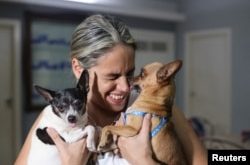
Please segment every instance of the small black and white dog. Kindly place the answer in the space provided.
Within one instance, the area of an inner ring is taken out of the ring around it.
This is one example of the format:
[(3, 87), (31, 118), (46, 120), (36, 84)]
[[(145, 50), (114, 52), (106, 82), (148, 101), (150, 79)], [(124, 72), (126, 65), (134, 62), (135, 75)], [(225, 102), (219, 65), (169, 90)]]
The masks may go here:
[(47, 133), (46, 130), (47, 127), (51, 127), (55, 129), (60, 135), (63, 140), (69, 143), (74, 142), (82, 138), (87, 136), (87, 148), (91, 151), (96, 151), (95, 136), (95, 127), (91, 125), (88, 125), (88, 116), (86, 110), (87, 95), (89, 88), (88, 82), (89, 78), (88, 71), (84, 70), (80, 78), (76, 88), (68, 88), (64, 90), (58, 91), (54, 91), (37, 86), (35, 88), (39, 94), (43, 96), (50, 104), (43, 110), (42, 117), (37, 127), (32, 136), (31, 148), (29, 153), (27, 165), (57, 165), (61, 164), (58, 151), (53, 141)]

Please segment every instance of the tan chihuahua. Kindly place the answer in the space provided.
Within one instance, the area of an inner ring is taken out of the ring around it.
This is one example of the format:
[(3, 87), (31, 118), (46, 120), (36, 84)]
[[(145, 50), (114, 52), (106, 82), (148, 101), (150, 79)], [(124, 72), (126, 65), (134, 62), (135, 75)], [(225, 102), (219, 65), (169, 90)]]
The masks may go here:
[(136, 76), (133, 81), (133, 86), (139, 87), (140, 94), (132, 105), (126, 112), (123, 119), (125, 124), (124, 126), (107, 126), (103, 128), (100, 140), (98, 147), (98, 152), (104, 152), (114, 147), (114, 143), (112, 139), (113, 135), (128, 137), (136, 135), (139, 131), (141, 127), (144, 115), (148, 113), (152, 114), (152, 127), (150, 135), (153, 153), (153, 158), (157, 161), (162, 164), (175, 165), (182, 165), (187, 164), (180, 145), (174, 130), (173, 124), (171, 120), (172, 111), (172, 107), (174, 102), (175, 94), (175, 88), (174, 75), (178, 72), (182, 65), (182, 61), (177, 60), (164, 65), (156, 62), (151, 64), (146, 65), (141, 71), (140, 75)]

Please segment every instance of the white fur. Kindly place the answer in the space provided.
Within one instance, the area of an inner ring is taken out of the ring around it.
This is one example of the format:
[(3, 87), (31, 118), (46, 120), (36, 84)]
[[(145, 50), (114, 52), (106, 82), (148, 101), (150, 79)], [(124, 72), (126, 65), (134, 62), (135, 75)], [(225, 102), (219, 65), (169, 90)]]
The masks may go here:
[(69, 143), (74, 142), (80, 139), (85, 136), (87, 136), (87, 147), (90, 151), (94, 151), (96, 150), (95, 145), (95, 138), (94, 140), (95, 133), (95, 129), (93, 126), (89, 125), (85, 127), (84, 126), (84, 125), (73, 128), (68, 127), (68, 126), (63, 120), (53, 113), (52, 108), (49, 104), (43, 111), (43, 115), (37, 127), (33, 132), (31, 146), (30, 152), (28, 158), (27, 164), (30, 165), (59, 165), (61, 164), (59, 154), (57, 149), (55, 145), (44, 144), (42, 141), (40, 141), (36, 135), (36, 129), (38, 128), (51, 127), (55, 129), (65, 140), (65, 141)]

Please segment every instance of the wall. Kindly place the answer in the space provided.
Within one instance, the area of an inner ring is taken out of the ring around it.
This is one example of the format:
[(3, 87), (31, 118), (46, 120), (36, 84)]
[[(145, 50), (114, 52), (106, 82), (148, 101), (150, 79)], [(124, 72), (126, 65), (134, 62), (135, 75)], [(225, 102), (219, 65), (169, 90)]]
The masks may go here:
[[(178, 39), (177, 56), (184, 59), (183, 55), (184, 53), (184, 37), (186, 32), (197, 30), (214, 29), (227, 27), (231, 28), (232, 32), (232, 103), (232, 132), (239, 133), (244, 129), (250, 129), (250, 110), (249, 112), (250, 102), (249, 100), (250, 96), (250, 76), (249, 72), (250, 68), (250, 58), (249, 54), (250, 48), (249, 44), (250, 42), (250, 1), (246, 0), (211, 0), (207, 1), (203, 0), (180, 0), (180, 9), (186, 16), (186, 22), (178, 24), (177, 32), (178, 36), (177, 37)], [(178, 100), (180, 101), (179, 103), (183, 108), (184, 104), (184, 83), (184, 76), (180, 76), (179, 87)]]

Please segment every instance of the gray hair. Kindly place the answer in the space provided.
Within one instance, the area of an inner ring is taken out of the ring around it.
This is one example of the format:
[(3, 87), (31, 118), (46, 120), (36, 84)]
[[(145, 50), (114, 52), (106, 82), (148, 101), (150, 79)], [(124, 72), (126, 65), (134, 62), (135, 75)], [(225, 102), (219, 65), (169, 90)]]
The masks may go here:
[(72, 36), (71, 45), (71, 53), (70, 51), (71, 58), (75, 58), (79, 60), (80, 64), (87, 69), (95, 65), (99, 57), (103, 56), (103, 54), (107, 52), (110, 48), (114, 47), (116, 44), (121, 43), (130, 46), (135, 49), (136, 47), (134, 38), (131, 35), (127, 26), (120, 20), (114, 17), (109, 16), (97, 15), (92, 15), (84, 20), (81, 24), (77, 26)]

